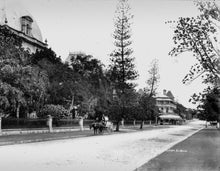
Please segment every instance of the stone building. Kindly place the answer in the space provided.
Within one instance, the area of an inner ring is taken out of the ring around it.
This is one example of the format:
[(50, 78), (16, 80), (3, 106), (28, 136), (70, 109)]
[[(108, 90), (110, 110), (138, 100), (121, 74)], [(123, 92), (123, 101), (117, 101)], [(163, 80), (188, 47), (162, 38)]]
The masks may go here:
[(1, 27), (5, 27), (9, 29), (14, 33), (20, 37), (21, 37), (22, 41), (22, 46), (31, 53), (35, 53), (37, 49), (40, 50), (43, 48), (47, 47), (47, 43), (44, 43), (43, 40), (42, 36), (41, 31), (37, 23), (33, 17), (22, 5), (19, 1), (11, 0), (0, 0), (0, 25)]

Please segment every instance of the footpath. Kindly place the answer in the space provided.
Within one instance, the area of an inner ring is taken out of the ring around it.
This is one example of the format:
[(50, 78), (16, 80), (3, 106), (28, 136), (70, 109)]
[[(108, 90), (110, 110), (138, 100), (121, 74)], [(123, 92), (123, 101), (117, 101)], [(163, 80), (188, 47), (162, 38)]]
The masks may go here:
[(210, 128), (210, 127), (201, 130), (195, 134), (185, 140), (170, 148), (160, 155), (154, 158), (148, 162), (134, 171), (184, 171), (188, 170), (193, 171), (220, 171), (220, 130), (214, 127)]
[(8, 130), (4, 130), (4, 134), (0, 136), (0, 146), (5, 145), (11, 145), (16, 144), (27, 143), (38, 142), (55, 140), (62, 139), (74, 138), (90, 136), (92, 135), (92, 132), (88, 129), (83, 130), (85, 131), (80, 131), (80, 129), (62, 128), (60, 129), (53, 129), (55, 130), (51, 133), (46, 129), (34, 129), (30, 130), (20, 129)]

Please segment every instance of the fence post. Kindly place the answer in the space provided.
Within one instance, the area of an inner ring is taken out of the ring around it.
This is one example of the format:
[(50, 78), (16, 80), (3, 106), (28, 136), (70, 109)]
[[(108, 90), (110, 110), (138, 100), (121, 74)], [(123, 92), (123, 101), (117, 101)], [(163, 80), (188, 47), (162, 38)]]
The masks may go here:
[[(220, 127), (220, 114), (218, 117), (216, 128), (217, 127), (218, 130)], [(219, 100), (220, 102), (220, 97)]]
[(2, 133), (2, 117), (0, 115), (0, 136)]
[(121, 123), (123, 129), (124, 126), (124, 119), (122, 117)]
[(205, 127), (207, 128), (208, 127), (208, 123), (206, 119), (206, 122)]
[(216, 127), (218, 130), (220, 127), (220, 123), (218, 121)]
[(80, 117), (79, 121), (80, 131), (83, 131), (84, 130), (83, 125), (83, 117)]
[(47, 119), (49, 130), (49, 132), (53, 132), (52, 121), (53, 120), (51, 115), (48, 115), (48, 121)]

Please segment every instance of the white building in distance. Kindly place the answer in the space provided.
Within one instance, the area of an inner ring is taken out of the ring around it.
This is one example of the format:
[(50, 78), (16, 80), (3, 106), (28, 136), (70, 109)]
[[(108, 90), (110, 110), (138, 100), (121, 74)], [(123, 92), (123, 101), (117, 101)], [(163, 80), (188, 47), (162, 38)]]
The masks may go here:
[(172, 91), (168, 91), (168, 92), (165, 90), (163, 90), (163, 94), (160, 94), (156, 96), (156, 104), (159, 109), (161, 114), (174, 114), (174, 110), (176, 109), (176, 105), (174, 101), (174, 97), (172, 93), (170, 92)]
[(179, 115), (175, 113), (176, 108), (177, 108), (175, 100), (174, 102), (174, 97), (170, 90), (169, 91), (163, 90), (163, 94), (157, 95), (156, 98), (156, 104), (159, 109), (160, 113), (159, 117), (160, 123), (164, 124), (165, 123), (173, 124), (182, 123), (182, 119)]

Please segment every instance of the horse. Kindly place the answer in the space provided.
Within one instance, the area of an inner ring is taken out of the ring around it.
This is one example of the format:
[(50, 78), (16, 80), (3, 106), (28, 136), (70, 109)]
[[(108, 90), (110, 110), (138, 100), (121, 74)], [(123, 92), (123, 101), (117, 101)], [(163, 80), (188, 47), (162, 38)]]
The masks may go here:
[(94, 132), (94, 136), (95, 135), (99, 133), (102, 133), (105, 127), (102, 123), (96, 122), (93, 123), (89, 126), (91, 130), (93, 127)]
[(94, 122), (89, 126), (91, 130), (93, 127), (94, 133), (94, 135), (98, 134), (103, 133), (104, 129), (105, 130), (108, 132), (112, 132), (113, 130), (113, 123), (109, 121), (105, 122)]

